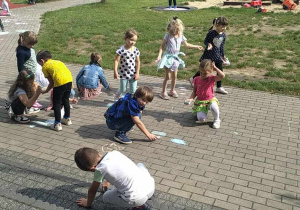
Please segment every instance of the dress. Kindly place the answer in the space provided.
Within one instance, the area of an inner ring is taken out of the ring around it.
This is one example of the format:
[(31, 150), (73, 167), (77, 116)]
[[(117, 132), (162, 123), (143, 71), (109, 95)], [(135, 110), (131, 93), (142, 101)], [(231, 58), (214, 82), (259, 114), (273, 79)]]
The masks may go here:
[(184, 62), (179, 56), (180, 55), (185, 55), (184, 53), (180, 52), (180, 48), (181, 44), (187, 40), (184, 35), (180, 35), (182, 36), (176, 38), (172, 36), (170, 36), (167, 32), (164, 37), (164, 39), (166, 42), (166, 50), (163, 55), (162, 58), (158, 64), (157, 69), (161, 69), (166, 68), (170, 69), (173, 71), (177, 70), (179, 68), (183, 68), (185, 67), (185, 63)]
[(213, 89), (215, 82), (215, 77), (217, 76), (210, 76), (202, 80), (200, 76), (197, 77), (195, 77), (194, 82), (194, 86), (196, 89), (196, 94), (197, 98), (194, 103), (194, 105), (192, 109), (192, 113), (202, 112), (207, 114), (211, 104), (211, 103), (216, 102), (218, 105), (218, 101), (216, 97), (215, 99), (215, 95)]
[(117, 188), (104, 193), (103, 200), (105, 203), (109, 203), (117, 205), (121, 207), (133, 207), (137, 206), (142, 205), (153, 195), (155, 187), (155, 183), (153, 179), (146, 168), (138, 164), (137, 165), (131, 160), (127, 157), (118, 151), (113, 151), (105, 154), (102, 158), (97, 166), (96, 165), (94, 176), (94, 181), (101, 183), (105, 179)]
[(136, 59), (139, 55), (140, 57), (140, 50), (139, 52), (138, 48), (134, 47), (133, 51), (128, 50), (123, 46), (121, 46), (116, 52), (120, 57), (120, 64), (118, 72), (120, 77), (120, 79), (128, 79), (126, 80), (134, 79), (134, 77), (136, 73)]

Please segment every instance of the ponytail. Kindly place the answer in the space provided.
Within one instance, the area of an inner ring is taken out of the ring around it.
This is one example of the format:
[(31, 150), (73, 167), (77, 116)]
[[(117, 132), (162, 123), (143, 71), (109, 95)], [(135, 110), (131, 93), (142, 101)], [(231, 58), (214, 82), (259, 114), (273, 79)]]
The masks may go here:
[(209, 31), (212, 30), (215, 25), (223, 25), (227, 26), (228, 25), (228, 21), (226, 17), (220, 17), (213, 19), (212, 25), (209, 29)]
[(102, 60), (102, 58), (100, 54), (101, 53), (94, 52), (92, 54), (91, 52), (90, 60), (91, 58), (90, 64), (99, 64), (97, 65), (102, 66), (100, 64)]

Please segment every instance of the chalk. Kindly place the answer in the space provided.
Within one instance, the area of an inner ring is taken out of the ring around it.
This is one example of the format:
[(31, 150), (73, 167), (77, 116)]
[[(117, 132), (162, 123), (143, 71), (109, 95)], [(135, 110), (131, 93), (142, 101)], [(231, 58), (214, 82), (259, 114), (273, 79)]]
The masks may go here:
[(162, 136), (162, 137), (168, 135), (166, 133), (157, 131), (152, 131), (151, 133), (155, 135)]
[(34, 125), (29, 125), (30, 129), (31, 128), (37, 127)]
[(102, 151), (105, 152), (111, 151), (115, 150), (120, 151), (125, 149), (125, 147), (121, 147), (116, 145), (115, 143), (110, 143), (112, 144), (107, 144), (102, 146)]
[(113, 105), (113, 103), (109, 103), (105, 106), (108, 107), (109, 107)]
[(0, 32), (0, 35), (4, 35), (10, 33), (8, 32)]
[(16, 30), (16, 32), (21, 33), (25, 32), (26, 31), (28, 30)]
[(48, 127), (52, 125), (49, 123), (38, 121), (32, 121), (33, 123), (43, 126)]
[(46, 123), (54, 124), (54, 119), (49, 119), (44, 122)]
[(180, 93), (178, 94), (185, 95), (186, 95), (186, 93)]
[(191, 103), (191, 101), (189, 100), (185, 100), (184, 103), (186, 105), (190, 105)]
[(182, 145), (186, 145), (186, 142), (184, 140), (178, 139), (171, 139), (171, 142)]

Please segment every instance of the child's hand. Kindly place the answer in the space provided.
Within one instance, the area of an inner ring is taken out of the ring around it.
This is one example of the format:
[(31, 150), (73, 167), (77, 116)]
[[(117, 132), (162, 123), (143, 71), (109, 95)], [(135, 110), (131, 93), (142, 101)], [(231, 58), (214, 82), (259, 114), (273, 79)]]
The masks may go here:
[(102, 191), (103, 193), (107, 191), (108, 187), (110, 187), (110, 183), (106, 180), (102, 182)]
[(213, 71), (216, 71), (217, 68), (214, 61), (213, 63), (212, 61)]
[(87, 199), (83, 198), (81, 198), (76, 201), (77, 205), (85, 207), (87, 207)]
[(205, 50), (204, 49), (203, 47), (199, 45), (197, 48), (201, 51)]
[(153, 141), (158, 139), (158, 136), (155, 135), (150, 133), (148, 137), (149, 139)]
[(212, 50), (213, 46), (211, 43), (209, 43), (207, 49), (208, 50)]
[(188, 98), (190, 99), (186, 99), (184, 102), (185, 105), (190, 105), (193, 100), (194, 99)]
[(114, 73), (114, 79), (119, 79), (119, 74), (118, 73)]
[(138, 80), (139, 78), (139, 74), (137, 72), (134, 77), (135, 80)]
[(161, 56), (157, 57), (158, 58), (154, 61), (157, 63), (161, 60)]

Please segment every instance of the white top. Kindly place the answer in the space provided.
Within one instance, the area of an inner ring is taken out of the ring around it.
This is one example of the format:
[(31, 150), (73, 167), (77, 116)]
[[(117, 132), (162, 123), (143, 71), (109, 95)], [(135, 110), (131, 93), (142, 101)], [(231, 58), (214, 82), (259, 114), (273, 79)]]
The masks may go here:
[(150, 190), (153, 188), (154, 180), (149, 173), (146, 173), (142, 170), (132, 161), (127, 157), (118, 151), (113, 151), (107, 153), (102, 159), (95, 169), (95, 173), (94, 177), (98, 177), (100, 172), (106, 180), (116, 187), (122, 198), (127, 202), (135, 201), (135, 200), (143, 198), (148, 195)]

